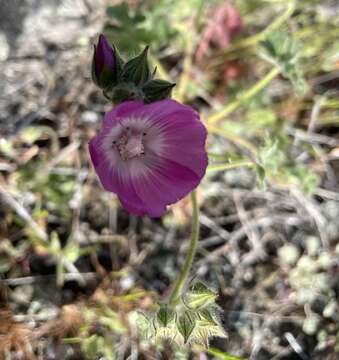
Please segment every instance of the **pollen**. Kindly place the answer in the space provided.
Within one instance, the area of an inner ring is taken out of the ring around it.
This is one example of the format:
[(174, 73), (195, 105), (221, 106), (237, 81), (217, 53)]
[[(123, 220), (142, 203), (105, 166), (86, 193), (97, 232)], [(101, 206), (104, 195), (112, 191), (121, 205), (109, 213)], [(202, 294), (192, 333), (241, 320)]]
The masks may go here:
[(130, 128), (126, 128), (126, 131), (124, 131), (120, 138), (112, 142), (113, 145), (118, 151), (122, 160), (126, 161), (136, 157), (139, 157), (145, 154), (145, 151), (142, 136), (143, 138), (143, 133), (133, 133)]

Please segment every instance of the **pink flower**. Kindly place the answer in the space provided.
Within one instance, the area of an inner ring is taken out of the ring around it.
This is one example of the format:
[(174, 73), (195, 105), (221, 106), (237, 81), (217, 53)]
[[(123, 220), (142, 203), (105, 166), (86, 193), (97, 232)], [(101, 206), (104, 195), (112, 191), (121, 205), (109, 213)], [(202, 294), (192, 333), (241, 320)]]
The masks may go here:
[(224, 2), (224, 3), (214, 7), (208, 17), (210, 19), (202, 32), (201, 39), (196, 55), (197, 62), (201, 62), (204, 57), (207, 53), (211, 45), (215, 45), (218, 49), (226, 49), (234, 37), (240, 34), (243, 29), (243, 25), (240, 14), (236, 8), (228, 2)]
[(205, 146), (207, 132), (196, 111), (173, 100), (166, 99), (146, 105), (140, 101), (129, 101), (123, 103), (106, 113), (101, 130), (89, 143), (89, 150), (93, 164), (103, 186), (108, 191), (116, 193), (123, 207), (131, 213), (137, 215), (148, 215), (152, 217), (159, 217), (166, 211), (166, 206), (174, 203), (183, 198), (199, 184), (205, 173), (208, 161)]

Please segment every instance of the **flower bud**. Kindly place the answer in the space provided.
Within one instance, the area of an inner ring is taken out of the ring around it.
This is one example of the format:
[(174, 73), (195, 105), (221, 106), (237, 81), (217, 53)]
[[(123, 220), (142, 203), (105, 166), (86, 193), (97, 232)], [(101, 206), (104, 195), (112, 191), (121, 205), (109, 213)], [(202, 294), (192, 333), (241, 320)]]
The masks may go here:
[(111, 47), (104, 35), (100, 35), (98, 43), (94, 48), (94, 52), (92, 66), (92, 78), (95, 84), (101, 88), (104, 89), (111, 85), (113, 85), (117, 80), (118, 71), (121, 61), (117, 54), (115, 47)]

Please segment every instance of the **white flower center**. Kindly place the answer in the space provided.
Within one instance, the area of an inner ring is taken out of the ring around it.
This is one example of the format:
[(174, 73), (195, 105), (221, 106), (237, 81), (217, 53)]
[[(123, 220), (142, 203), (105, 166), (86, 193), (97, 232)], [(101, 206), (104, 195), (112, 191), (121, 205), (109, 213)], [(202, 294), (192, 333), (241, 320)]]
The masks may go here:
[(143, 133), (133, 133), (128, 127), (121, 135), (117, 140), (113, 141), (113, 145), (118, 151), (122, 160), (127, 160), (144, 155), (143, 137), (147, 134)]

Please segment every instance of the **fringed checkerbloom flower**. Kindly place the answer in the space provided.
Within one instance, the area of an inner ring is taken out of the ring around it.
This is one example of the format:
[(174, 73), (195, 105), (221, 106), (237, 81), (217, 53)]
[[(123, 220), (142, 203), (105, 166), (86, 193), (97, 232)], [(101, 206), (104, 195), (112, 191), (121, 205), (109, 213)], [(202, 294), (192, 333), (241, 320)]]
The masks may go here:
[(208, 161), (205, 146), (207, 132), (196, 111), (173, 100), (166, 99), (146, 105), (141, 101), (126, 101), (105, 114), (101, 130), (89, 143), (90, 155), (96, 171), (104, 188), (108, 191), (116, 193), (123, 207), (131, 213), (137, 215), (148, 215), (152, 217), (160, 217), (166, 211), (166, 206), (174, 203), (183, 198), (199, 184), (205, 173)]

